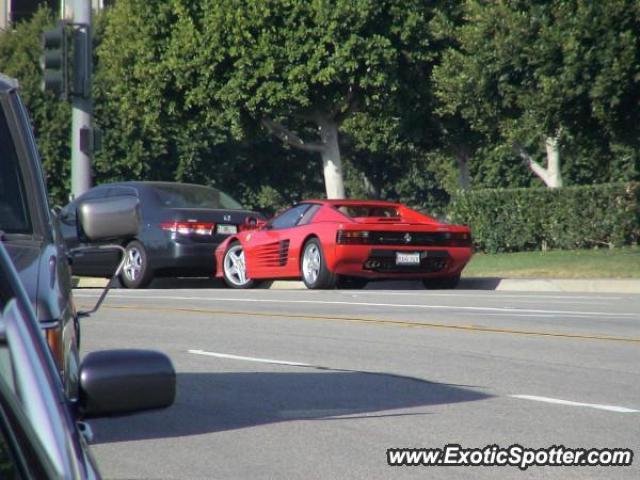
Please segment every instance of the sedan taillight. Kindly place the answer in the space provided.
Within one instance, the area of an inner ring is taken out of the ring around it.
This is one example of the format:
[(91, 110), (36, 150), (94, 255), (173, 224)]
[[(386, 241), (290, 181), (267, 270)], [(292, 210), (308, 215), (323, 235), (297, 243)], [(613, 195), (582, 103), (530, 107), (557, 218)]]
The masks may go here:
[(182, 222), (175, 221), (173, 222), (166, 222), (161, 224), (160, 226), (163, 230), (182, 235), (193, 236), (193, 235), (204, 236), (209, 236), (214, 235), (215, 223), (191, 222), (190, 221)]
[(337, 244), (350, 245), (364, 245), (369, 244), (369, 231), (349, 230), (337, 230), (336, 242)]

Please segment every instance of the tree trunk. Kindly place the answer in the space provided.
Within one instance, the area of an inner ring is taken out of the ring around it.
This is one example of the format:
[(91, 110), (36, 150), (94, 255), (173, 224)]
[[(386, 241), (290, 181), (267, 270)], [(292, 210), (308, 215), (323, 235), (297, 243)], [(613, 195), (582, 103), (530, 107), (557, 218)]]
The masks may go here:
[(560, 166), (559, 139), (556, 135), (555, 137), (546, 137), (545, 143), (547, 154), (547, 167), (545, 168), (531, 157), (520, 144), (515, 143), (514, 147), (531, 171), (541, 179), (548, 188), (558, 188), (563, 186)]
[(547, 137), (545, 141), (547, 156), (547, 179), (546, 183), (549, 188), (558, 188), (563, 186), (563, 184), (560, 167), (560, 158), (558, 142), (558, 137)]
[(460, 149), (460, 150), (456, 152), (456, 159), (458, 167), (458, 172), (459, 186), (461, 190), (468, 190), (470, 186), (469, 160), (469, 156), (464, 149)]
[(336, 121), (326, 119), (319, 122), (319, 131), (324, 147), (321, 152), (323, 167), (325, 186), (328, 199), (341, 199), (345, 197), (342, 167), (340, 152), (338, 141), (338, 126)]

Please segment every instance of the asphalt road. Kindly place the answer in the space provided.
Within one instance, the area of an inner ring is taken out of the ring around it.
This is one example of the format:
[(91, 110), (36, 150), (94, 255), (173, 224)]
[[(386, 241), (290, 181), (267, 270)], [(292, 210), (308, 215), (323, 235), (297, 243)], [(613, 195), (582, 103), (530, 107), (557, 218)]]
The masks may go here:
[[(307, 479), (500, 478), (531, 479), (640, 478), (640, 295), (533, 293), (477, 291), (372, 290), (352, 291), (177, 289), (112, 292), (98, 315), (83, 321), (83, 352), (109, 348), (153, 348), (169, 354), (179, 375), (176, 405), (164, 411), (92, 421), (95, 437), (94, 451), (106, 479)], [(630, 448), (636, 453), (632, 467), (531, 467), (524, 472), (515, 467), (388, 467), (387, 448), (442, 448), (449, 443), (475, 448), (518, 444), (527, 448), (562, 446), (570, 448)], [(88, 306), (97, 294), (95, 290), (77, 290), (77, 303)]]

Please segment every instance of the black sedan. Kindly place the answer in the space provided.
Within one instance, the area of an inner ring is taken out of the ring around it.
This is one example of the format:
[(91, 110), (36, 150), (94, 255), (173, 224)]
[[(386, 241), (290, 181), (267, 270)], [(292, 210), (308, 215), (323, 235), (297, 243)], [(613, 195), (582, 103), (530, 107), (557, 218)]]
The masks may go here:
[[(66, 206), (59, 214), (64, 238), (69, 250), (83, 245), (76, 228), (77, 205), (87, 199), (134, 196), (139, 199), (141, 208), (141, 227), (137, 237), (123, 245), (126, 249), (126, 262), (120, 277), (121, 283), (128, 288), (144, 288), (157, 276), (212, 276), (215, 271), (214, 254), (216, 248), (228, 235), (235, 234), (250, 222), (255, 222), (259, 214), (244, 209), (241, 204), (225, 193), (214, 188), (200, 185), (166, 182), (151, 182), (134, 181), (99, 185), (91, 189)], [(72, 274), (81, 276), (110, 277), (117, 265), (118, 255), (96, 249), (73, 257)]]

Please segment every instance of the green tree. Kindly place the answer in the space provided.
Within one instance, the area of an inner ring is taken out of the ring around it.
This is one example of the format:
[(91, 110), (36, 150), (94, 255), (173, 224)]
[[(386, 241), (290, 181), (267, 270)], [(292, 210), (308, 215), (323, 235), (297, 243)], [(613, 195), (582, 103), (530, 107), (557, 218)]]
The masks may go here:
[[(488, 2), (468, 0), (463, 4), (463, 24), (451, 30), (456, 44), (445, 53), (441, 67), (436, 67), (434, 75), (442, 114), (462, 117), (473, 130), (483, 134), (485, 149), (506, 151), (499, 144), (513, 146), (532, 171), (550, 187), (562, 186), (560, 148), (577, 151), (587, 138), (595, 137), (605, 150), (610, 149), (612, 142), (638, 143), (638, 108), (640, 73), (638, 33), (640, 29), (639, 3), (634, 0), (614, 0), (606, 2), (593, 2), (586, 0), (525, 1), (520, 0)], [(546, 153), (546, 167), (534, 159), (543, 149)]]
[(382, 103), (394, 104), (401, 88), (400, 73), (406, 64), (423, 62), (430, 58), (428, 35), (424, 35), (426, 10), (424, 2), (417, 0), (343, 0), (325, 1), (263, 0), (243, 1), (205, 0), (195, 8), (191, 2), (176, 2), (177, 24), (172, 48), (173, 60), (171, 64), (178, 85), (188, 105), (211, 112), (221, 112), (236, 138), (255, 133), (260, 126), (289, 146), (303, 151), (319, 153), (322, 159), (325, 184), (328, 197), (343, 197), (344, 193), (339, 135), (345, 122), (357, 112), (376, 113)]
[(47, 177), (48, 187), (52, 202), (58, 204), (66, 203), (70, 189), (70, 108), (67, 103), (61, 102), (50, 93), (43, 93), (40, 88), (42, 74), (39, 65), (42, 49), (39, 37), (43, 30), (52, 28), (54, 21), (51, 12), (41, 7), (29, 21), (18, 23), (13, 30), (0, 31), (0, 71), (4, 74), (17, 79), (21, 88), (21, 95), (31, 115), (35, 133)]
[[(220, 104), (211, 100), (215, 85), (202, 91), (206, 101), (198, 102), (192, 91), (204, 88), (197, 76), (188, 72), (193, 66), (191, 59), (202, 40), (202, 2), (158, 1), (133, 0), (118, 3), (96, 19), (96, 35), (99, 46), (96, 50), (95, 102), (96, 120), (104, 132), (104, 147), (95, 160), (97, 182), (128, 179), (184, 181), (216, 185), (240, 199), (249, 207), (261, 208), (270, 213), (289, 202), (299, 200), (302, 194), (316, 197), (323, 188), (309, 175), (310, 167), (302, 156), (271, 141), (263, 135), (234, 135)], [(205, 65), (198, 75), (209, 75), (213, 70)], [(175, 56), (178, 51), (188, 52), (184, 57)], [(305, 187), (294, 190), (291, 186), (301, 184)]]

